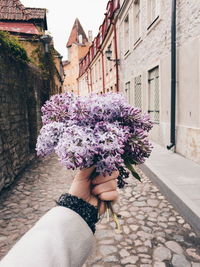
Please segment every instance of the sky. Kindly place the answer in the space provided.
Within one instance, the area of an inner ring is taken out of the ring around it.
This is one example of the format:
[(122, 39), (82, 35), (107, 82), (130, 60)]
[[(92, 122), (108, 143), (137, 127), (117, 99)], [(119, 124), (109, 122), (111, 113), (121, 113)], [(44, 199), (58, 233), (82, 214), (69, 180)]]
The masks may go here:
[(108, 0), (54, 0), (21, 0), (21, 3), (26, 7), (39, 7), (46, 8), (48, 11), (47, 16), (48, 30), (53, 37), (54, 41), (54, 45), (56, 49), (63, 57), (63, 59), (67, 59), (67, 51), (66, 44), (71, 31), (73, 25), (76, 18), (80, 18), (79, 19), (87, 35), (88, 34), (88, 30), (92, 30), (93, 34), (93, 38), (97, 35), (99, 26), (102, 24), (104, 18), (104, 14), (106, 10), (106, 7)]

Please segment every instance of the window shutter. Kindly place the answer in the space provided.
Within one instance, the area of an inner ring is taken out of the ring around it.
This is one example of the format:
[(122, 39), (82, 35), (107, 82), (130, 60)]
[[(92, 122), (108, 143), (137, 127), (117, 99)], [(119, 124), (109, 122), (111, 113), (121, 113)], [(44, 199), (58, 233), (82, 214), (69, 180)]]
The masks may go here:
[(135, 81), (134, 96), (134, 106), (137, 107), (141, 108), (142, 110), (142, 93), (141, 89), (142, 91), (141, 82), (141, 75), (140, 75), (136, 77), (135, 76)]
[(157, 67), (152, 70), (149, 71), (149, 108), (148, 112), (149, 112), (152, 118), (155, 122), (159, 122), (160, 103), (159, 102), (159, 68)]

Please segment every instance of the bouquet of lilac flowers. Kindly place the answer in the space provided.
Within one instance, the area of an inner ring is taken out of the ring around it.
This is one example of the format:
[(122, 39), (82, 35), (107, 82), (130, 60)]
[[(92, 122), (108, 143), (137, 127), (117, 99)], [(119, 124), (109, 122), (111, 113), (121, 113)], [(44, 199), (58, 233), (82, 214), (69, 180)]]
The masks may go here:
[[(81, 169), (88, 168), (94, 165), (96, 166), (95, 174), (111, 174), (114, 170), (119, 170), (118, 185), (121, 189), (127, 183), (123, 180), (128, 177), (130, 173), (124, 168), (126, 167), (136, 179), (140, 180), (140, 177), (132, 165), (142, 164), (151, 153), (152, 147), (148, 139), (148, 133), (153, 125), (148, 114), (142, 115), (140, 108), (135, 108), (128, 104), (125, 99), (121, 94), (111, 93), (100, 95), (93, 94), (86, 97), (77, 96), (67, 93), (57, 95), (53, 95), (42, 108), (42, 116), (43, 126), (37, 141), (36, 149), (39, 156), (45, 156), (49, 155), (53, 152), (55, 152), (63, 165), (68, 169)], [(118, 230), (120, 229), (116, 214), (114, 212), (110, 202), (106, 202), (108, 216), (110, 209)]]
[(136, 179), (141, 180), (133, 165), (142, 164), (151, 153), (152, 147), (148, 139), (148, 134), (153, 124), (148, 114), (142, 115), (140, 108), (135, 108), (128, 104), (123, 95), (114, 93), (99, 95), (93, 94), (86, 97), (77, 96), (67, 93), (58, 95), (54, 95), (45, 104), (42, 108), (43, 117), (42, 115), (43, 126), (40, 132), (36, 146), (37, 154), (41, 156), (45, 156), (49, 155), (53, 152), (55, 152), (63, 165), (68, 169), (81, 169), (88, 168), (94, 165), (96, 166), (96, 173), (105, 175), (111, 173), (115, 170), (119, 170), (120, 174), (118, 178), (118, 186), (123, 187), (125, 183), (124, 178), (127, 178), (129, 174), (124, 168), (128, 168)]

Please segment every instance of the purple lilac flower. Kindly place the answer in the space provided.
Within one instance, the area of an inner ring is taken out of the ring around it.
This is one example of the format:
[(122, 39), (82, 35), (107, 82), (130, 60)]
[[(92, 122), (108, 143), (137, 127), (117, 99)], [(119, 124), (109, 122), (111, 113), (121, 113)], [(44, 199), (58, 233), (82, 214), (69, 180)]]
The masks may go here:
[(128, 128), (122, 128), (118, 123), (114, 123), (98, 122), (95, 126), (94, 131), (97, 147), (96, 145), (97, 154), (96, 156), (97, 160), (95, 165), (96, 165), (97, 172), (105, 174), (109, 173), (109, 174), (114, 170), (115, 170), (124, 163), (122, 157), (124, 153), (124, 147), (130, 135), (129, 130)]
[(62, 123), (56, 122), (52, 122), (52, 123), (44, 125), (40, 131), (40, 134), (39, 134), (36, 146), (37, 155), (40, 156), (46, 156), (51, 154), (54, 150), (54, 149), (57, 145), (59, 140), (62, 136), (65, 130), (65, 125)]
[(79, 169), (91, 167), (94, 163), (95, 147), (96, 143), (93, 132), (90, 128), (82, 127), (75, 125), (68, 127), (67, 128), (65, 132), (60, 139), (57, 146), (56, 145), (55, 151), (60, 159), (61, 163), (69, 169), (72, 169), (81, 168)]
[(122, 154), (116, 154), (114, 155), (115, 156), (111, 155), (104, 157), (99, 157), (99, 158), (96, 164), (96, 169), (97, 173), (100, 173), (104, 175), (109, 174), (110, 174), (114, 171), (119, 169), (117, 168), (122, 165), (124, 163), (122, 158), (121, 155)]
[(148, 133), (153, 125), (149, 115), (141, 113), (141, 109), (133, 107), (127, 103), (123, 95), (114, 93), (110, 93), (101, 95), (92, 94), (86, 97), (74, 96), (68, 93), (57, 95), (50, 98), (42, 108), (42, 119), (44, 125), (39, 135), (36, 149), (39, 155), (43, 156), (48, 155), (54, 151), (56, 152), (60, 160), (68, 169), (85, 168), (95, 165), (97, 172), (103, 174), (110, 173), (127, 163), (127, 158), (129, 163), (140, 164), (144, 162), (146, 158), (151, 154), (152, 147), (148, 139)]
[(42, 108), (41, 110), (43, 115), (42, 116), (42, 120), (43, 124), (46, 124), (54, 122), (52, 121), (67, 123), (68, 120), (70, 119), (68, 111), (70, 107), (76, 98), (73, 94), (67, 93), (63, 93), (65, 94), (57, 94), (52, 96), (45, 104)]

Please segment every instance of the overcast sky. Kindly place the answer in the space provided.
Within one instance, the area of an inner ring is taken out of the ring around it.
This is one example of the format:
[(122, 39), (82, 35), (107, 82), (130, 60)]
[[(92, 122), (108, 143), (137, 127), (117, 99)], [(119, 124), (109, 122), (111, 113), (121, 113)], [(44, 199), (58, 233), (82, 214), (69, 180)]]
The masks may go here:
[(21, 0), (22, 4), (27, 7), (38, 7), (47, 8), (48, 12), (47, 17), (48, 29), (54, 39), (55, 48), (64, 56), (65, 60), (67, 56), (67, 51), (66, 44), (71, 30), (76, 17), (78, 17), (87, 35), (89, 29), (93, 31), (93, 37), (97, 36), (99, 26), (102, 24), (104, 18), (104, 14), (106, 10), (106, 7), (108, 0), (47, 0)]

